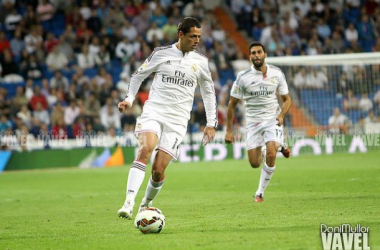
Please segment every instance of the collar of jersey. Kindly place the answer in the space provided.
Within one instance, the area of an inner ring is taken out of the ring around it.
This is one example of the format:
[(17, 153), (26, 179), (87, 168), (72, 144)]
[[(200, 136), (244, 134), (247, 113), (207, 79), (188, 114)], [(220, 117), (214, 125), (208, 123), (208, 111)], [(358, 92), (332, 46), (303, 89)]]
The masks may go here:
[[(264, 74), (260, 71), (255, 69), (253, 64), (252, 66), (251, 64), (251, 68), (252, 70), (255, 74), (259, 74), (263, 75)], [(267, 66), (267, 74), (268, 76), (269, 66), (268, 64), (264, 64)]]
[(179, 43), (175, 43), (174, 46), (173, 45), (175, 51), (177, 51), (177, 53), (178, 53), (182, 56), (184, 57), (188, 55), (190, 52), (186, 52), (184, 55), (183, 53), (179, 48), (178, 50), (177, 44)]

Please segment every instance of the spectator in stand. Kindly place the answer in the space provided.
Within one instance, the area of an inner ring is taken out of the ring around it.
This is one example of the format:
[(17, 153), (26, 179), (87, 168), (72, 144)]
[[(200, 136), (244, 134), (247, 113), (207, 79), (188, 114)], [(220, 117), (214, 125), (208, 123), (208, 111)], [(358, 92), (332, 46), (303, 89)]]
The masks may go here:
[(165, 24), (166, 24), (168, 20), (166, 16), (163, 12), (160, 6), (159, 5), (156, 9), (152, 10), (152, 15), (150, 19), (150, 23), (156, 23), (158, 28), (161, 29), (162, 29)]
[(164, 25), (162, 29), (163, 33), (164, 33), (164, 37), (166, 37), (170, 44), (177, 39), (177, 26), (175, 22), (174, 24), (174, 18), (170, 17), (168, 20), (167, 24)]
[(91, 12), (91, 16), (88, 20), (87, 18), (87, 26), (90, 30), (96, 34), (98, 34), (100, 31), (102, 27), (102, 21), (98, 15), (98, 11), (95, 9), (94, 8)]
[(136, 120), (136, 116), (133, 113), (133, 109), (131, 108), (129, 109), (127, 109), (123, 114), (121, 118), (121, 125), (123, 129), (123, 132), (133, 132), (135, 129)]
[(335, 134), (342, 133), (347, 134), (348, 130), (348, 126), (350, 125), (350, 122), (346, 115), (341, 114), (339, 108), (334, 108), (333, 113), (332, 117), (331, 115), (328, 121), (329, 127), (329, 132), (333, 134)]
[[(12, 53), (14, 56), (19, 58), (21, 56), (21, 52), (25, 49), (25, 43), (23, 39), (22, 38), (22, 34), (21, 30), (17, 29), (14, 34), (14, 37), (11, 39), (10, 44), (12, 51)], [(0, 34), (0, 54), (2, 51), (1, 46), (2, 48), (1, 41), (1, 31)]]
[(10, 49), (8, 49), (3, 51), (3, 57), (1, 61), (2, 71), (2, 76), (5, 77), (9, 75), (19, 75), (19, 68), (17, 64), (13, 61), (12, 55)]
[(133, 25), (131, 25), (130, 21), (126, 20), (124, 20), (123, 27), (122, 26), (121, 31), (123, 36), (128, 38), (129, 41), (131, 41), (135, 40), (138, 35), (138, 33), (136, 29)]
[(42, 68), (40, 64), (38, 62), (36, 58), (32, 53), (29, 57), (29, 59), (25, 69), (23, 73), (24, 78), (37, 79), (41, 79), (42, 77)]
[(7, 39), (4, 32), (2, 31), (0, 31), (0, 53), (2, 53), (6, 50), (10, 50), (11, 49), (11, 45), (9, 41)]
[(74, 124), (73, 125), (73, 134), (74, 138), (76, 138), (82, 136), (86, 128), (86, 124), (84, 118), (82, 116), (78, 116), (75, 120)]
[(22, 20), (22, 16), (18, 13), (16, 8), (13, 8), (11, 12), (6, 16), (5, 22), (5, 26), (8, 32), (14, 32), (17, 26), (21, 21)]
[(36, 110), (38, 103), (40, 103), (42, 107), (42, 108), (46, 110), (48, 108), (48, 104), (45, 96), (41, 94), (40, 86), (36, 85), (34, 88), (34, 94), (30, 101), (30, 105), (33, 111)]
[(305, 88), (306, 87), (307, 75), (306, 69), (303, 67), (302, 66), (296, 74), (295, 73), (293, 85), (295, 86), (297, 90), (300, 90)]
[(37, 7), (36, 11), (38, 15), (38, 18), (41, 22), (45, 22), (49, 21), (53, 18), (54, 12), (54, 7), (47, 1), (49, 0), (41, 0), (39, 5)]
[(371, 100), (368, 98), (368, 94), (366, 93), (362, 93), (361, 98), (359, 102), (359, 106), (360, 110), (364, 112), (368, 112), (373, 108), (373, 104)]
[(67, 125), (71, 126), (75, 120), (79, 115), (80, 114), (80, 110), (76, 103), (76, 100), (72, 99), (71, 101), (70, 99), (70, 105), (67, 107), (66, 108), (64, 112), (64, 119), (65, 125)]
[(156, 22), (152, 22), (150, 27), (148, 31), (147, 30), (146, 38), (147, 42), (151, 43), (152, 42), (154, 37), (155, 37), (159, 40), (162, 40), (164, 38), (164, 34), (162, 30), (158, 27)]
[(200, 101), (196, 103), (196, 108), (191, 114), (191, 121), (196, 127), (197, 131), (202, 131), (205, 129), (204, 124), (207, 124), (207, 122), (205, 110), (204, 105), (202, 101)]
[(312, 67), (311, 70), (311, 72), (307, 74), (305, 87), (311, 89), (323, 89), (323, 88), (327, 89), (328, 87), (328, 79), (326, 74), (321, 70), (316, 67)]
[(47, 53), (48, 53), (52, 52), (55, 47), (59, 44), (59, 40), (55, 37), (53, 33), (49, 32), (46, 36), (46, 40), (44, 42), (44, 48)]
[[(132, 21), (132, 25), (136, 28), (138, 34), (145, 34), (148, 30), (150, 25), (149, 18), (149, 13), (147, 10), (143, 10), (140, 14), (134, 17)], [(177, 23), (179, 22), (174, 22)]]
[(33, 53), (37, 50), (37, 46), (38, 44), (42, 44), (43, 40), (43, 39), (40, 35), (38, 30), (38, 26), (33, 26), (35, 27), (32, 27), (31, 33), (26, 36), (25, 36), (24, 40), (26, 45), (26, 49), (29, 54)]
[(57, 124), (53, 124), (52, 130), (51, 132), (55, 140), (56, 139), (67, 139), (68, 137), (67, 129), (66, 127), (63, 119), (58, 119), (56, 123)]
[(57, 102), (55, 106), (52, 107), (52, 111), (50, 116), (51, 124), (57, 124), (58, 120), (64, 120), (64, 111), (65, 113), (63, 106), (62, 107), (61, 102)]
[(116, 57), (122, 60), (124, 63), (128, 61), (131, 56), (135, 53), (135, 49), (133, 45), (129, 42), (128, 38), (125, 37), (124, 39), (117, 44), (116, 51)]
[(25, 125), (30, 126), (31, 124), (31, 122), (32, 118), (31, 113), (28, 109), (27, 105), (25, 104), (21, 106), (21, 110), (17, 113), (17, 117), (20, 118)]
[(93, 68), (95, 65), (95, 60), (93, 55), (89, 53), (87, 45), (83, 45), (82, 48), (82, 53), (78, 54), (77, 57), (78, 64), (80, 68), (84, 69)]
[(355, 24), (351, 22), (348, 26), (345, 31), (345, 39), (349, 42), (351, 42), (353, 40), (357, 41), (358, 39), (358, 32), (355, 27), (354, 25)]
[(359, 107), (359, 102), (357, 98), (354, 95), (353, 91), (350, 89), (349, 89), (346, 96), (343, 100), (343, 107), (344, 111), (355, 110), (357, 110)]
[(100, 49), (99, 53), (95, 56), (95, 63), (98, 68), (103, 67), (107, 69), (109, 71), (111, 71), (112, 68), (110, 54), (107, 50), (106, 46), (104, 45), (100, 45)]
[(231, 61), (232, 67), (233, 65), (234, 72), (236, 72), (236, 73), (247, 69), (251, 67), (251, 63), (247, 59), (244, 54), (241, 50), (238, 50), (237, 53), (237, 58), (235, 60)]
[(125, 97), (128, 91), (129, 83), (129, 78), (127, 73), (126, 72), (122, 72), (120, 75), (120, 79), (116, 85), (117, 90), (118, 88), (120, 99), (126, 98)]
[(121, 129), (121, 123), (120, 114), (119, 112), (115, 112), (114, 108), (108, 106), (107, 109), (107, 111), (102, 113), (101, 116), (101, 122), (103, 126), (107, 129), (112, 128), (119, 130)]
[(61, 71), (57, 70), (56, 70), (53, 77), (50, 80), (50, 87), (53, 88), (62, 88), (65, 93), (68, 92), (70, 83), (69, 84), (69, 80), (66, 77), (62, 75)]
[(30, 102), (29, 101), (26, 96), (25, 94), (24, 87), (20, 86), (18, 86), (16, 90), (16, 95), (13, 97), (12, 102), (13, 104), (11, 105), (15, 105), (19, 108), (21, 108), (21, 106), (26, 105)]
[(63, 69), (67, 68), (69, 62), (67, 57), (61, 51), (61, 45), (57, 45), (59, 46), (55, 46), (52, 52), (48, 54), (46, 61), (46, 63), (50, 71), (62, 70)]
[(41, 121), (41, 123), (47, 124), (48, 125), (50, 124), (50, 120), (49, 115), (46, 109), (43, 108), (40, 102), (38, 102), (34, 111), (33, 112), (33, 117), (36, 118)]
[(379, 117), (376, 117), (376, 116), (373, 110), (370, 110), (367, 117), (365, 118), (364, 119), (364, 123), (367, 124), (376, 123), (380, 122)]
[(96, 97), (94, 93), (90, 93), (89, 97), (86, 99), (85, 100), (86, 115), (93, 117), (98, 116), (100, 111), (101, 107), (99, 100)]

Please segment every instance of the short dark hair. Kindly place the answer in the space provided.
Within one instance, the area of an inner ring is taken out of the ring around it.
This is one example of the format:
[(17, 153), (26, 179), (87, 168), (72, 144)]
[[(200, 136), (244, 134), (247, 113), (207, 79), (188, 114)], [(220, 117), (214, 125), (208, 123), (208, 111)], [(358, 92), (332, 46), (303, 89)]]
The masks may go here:
[(264, 45), (262, 43), (258, 42), (254, 41), (256, 42), (252, 42), (249, 47), (249, 53), (251, 53), (251, 51), (250, 51), (252, 47), (257, 46), (261, 46), (263, 50), (264, 53), (266, 53), (266, 49)]
[(198, 20), (192, 17), (186, 17), (182, 19), (178, 25), (178, 30), (177, 28), (178, 34), (181, 30), (183, 34), (184, 34), (188, 33), (192, 27), (201, 28), (201, 25)]

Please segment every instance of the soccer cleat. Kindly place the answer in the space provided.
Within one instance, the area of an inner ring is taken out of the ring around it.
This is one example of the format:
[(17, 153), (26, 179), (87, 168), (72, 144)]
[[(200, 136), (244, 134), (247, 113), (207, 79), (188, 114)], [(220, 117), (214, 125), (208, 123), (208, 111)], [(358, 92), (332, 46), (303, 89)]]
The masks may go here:
[(282, 149), (281, 147), (281, 152), (285, 158), (289, 158), (291, 154), (291, 151), (287, 145), (288, 144), (283, 144)]
[[(147, 203), (144, 197), (139, 207), (138, 213), (142, 212), (145, 209), (149, 207), (152, 207), (152, 201), (148, 202)], [(138, 214), (137, 213), (134, 223), (135, 228), (138, 228), (137, 221), (136, 219), (138, 218)]]
[(131, 219), (133, 214), (133, 209), (134, 203), (131, 201), (127, 201), (118, 211), (118, 216), (125, 219)]
[(262, 193), (258, 194), (256, 194), (254, 200), (256, 202), (263, 202), (264, 200)]

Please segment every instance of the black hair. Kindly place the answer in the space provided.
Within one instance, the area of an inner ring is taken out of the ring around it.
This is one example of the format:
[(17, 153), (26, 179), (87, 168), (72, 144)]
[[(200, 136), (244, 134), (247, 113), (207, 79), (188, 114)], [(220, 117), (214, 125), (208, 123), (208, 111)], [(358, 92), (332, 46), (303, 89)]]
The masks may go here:
[(186, 17), (182, 19), (178, 25), (178, 30), (177, 28), (178, 34), (181, 30), (183, 34), (184, 34), (188, 33), (192, 27), (201, 28), (201, 25), (198, 20), (192, 17)]
[(249, 53), (251, 53), (251, 51), (250, 51), (252, 47), (257, 46), (261, 46), (264, 53), (266, 53), (266, 49), (264, 45), (262, 43), (258, 42), (252, 42), (249, 47)]

